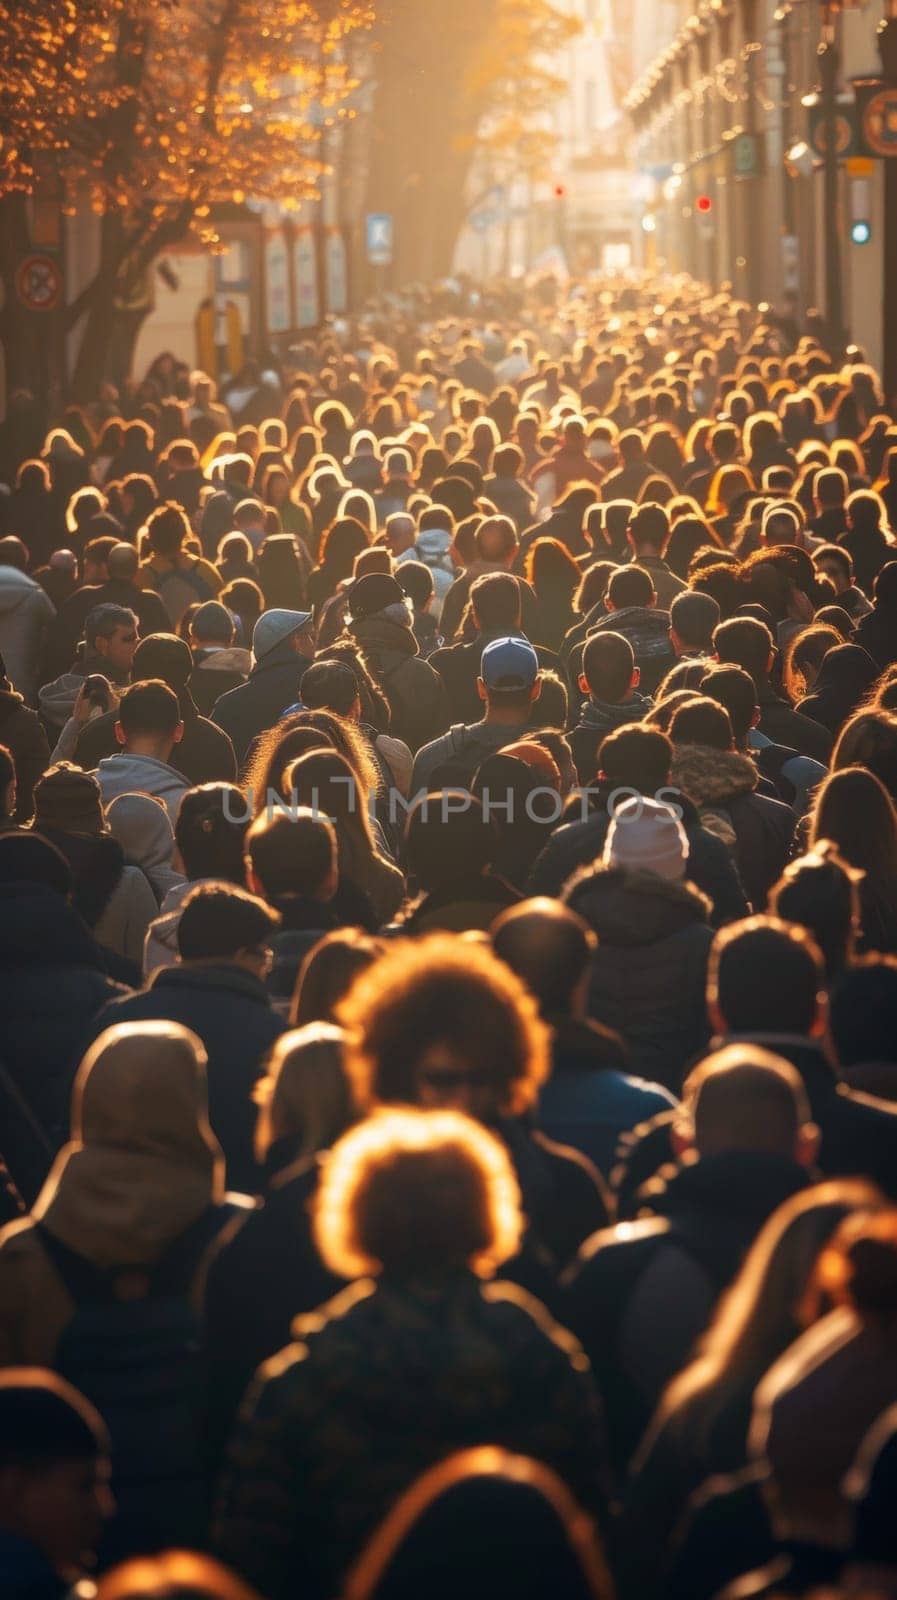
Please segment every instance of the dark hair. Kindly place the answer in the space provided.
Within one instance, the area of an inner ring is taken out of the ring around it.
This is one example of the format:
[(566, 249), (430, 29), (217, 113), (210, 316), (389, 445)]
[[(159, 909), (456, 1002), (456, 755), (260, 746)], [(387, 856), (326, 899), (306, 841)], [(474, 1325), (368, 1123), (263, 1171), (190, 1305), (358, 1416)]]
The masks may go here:
[(326, 935), (315, 944), (306, 956), (298, 972), (290, 1016), (291, 1027), (300, 1027), (313, 1022), (334, 1022), (337, 1007), (358, 976), (376, 960), (384, 947), (378, 940), (355, 928), (342, 928)]
[(830, 1011), (831, 1029), (839, 1062), (845, 1069), (855, 1065), (891, 1062), (895, 1060), (895, 1043), (897, 1039), (897, 958), (875, 954), (858, 959), (845, 969), (832, 993)]
[(737, 746), (743, 745), (753, 721), (756, 705), (756, 686), (751, 675), (742, 668), (733, 664), (720, 664), (705, 671), (699, 685), (702, 696), (714, 700), (727, 710)]
[(582, 655), (582, 672), (588, 682), (589, 692), (595, 700), (616, 704), (622, 701), (631, 685), (635, 666), (635, 658), (631, 643), (624, 635), (611, 631), (599, 631), (587, 638)]
[(717, 1005), (728, 1033), (786, 1033), (806, 1035), (812, 1027), (818, 1015), (818, 997), (824, 986), (824, 966), (821, 952), (804, 929), (774, 917), (756, 916), (727, 926), (716, 935), (711, 949), (708, 970), (708, 998)]
[(607, 591), (607, 598), (617, 610), (633, 607), (648, 607), (655, 592), (653, 581), (648, 571), (636, 565), (631, 565), (617, 568), (609, 580)]
[(554, 899), (538, 898), (522, 902), (502, 913), (493, 925), (491, 933), (494, 951), (525, 983), (538, 1002), (541, 1014), (548, 1019), (568, 1011), (575, 991), (588, 969), (597, 940), (590, 927), (580, 915)]
[(62, 1461), (91, 1460), (111, 1452), (109, 1436), (102, 1418), (84, 1396), (57, 1374), (40, 1369), (24, 1367), (0, 1373), (0, 1467), (45, 1468)]
[(845, 970), (852, 955), (855, 930), (859, 922), (860, 903), (856, 875), (840, 856), (831, 842), (824, 842), (809, 853), (789, 864), (769, 893), (769, 910), (783, 920), (800, 925), (810, 933), (821, 951), (829, 984)]
[(333, 872), (336, 860), (336, 841), (332, 824), (324, 816), (316, 816), (310, 811), (297, 807), (294, 813), (275, 812), (269, 816), (262, 814), (256, 817), (246, 835), (246, 850), (253, 873), (265, 895), (270, 899), (284, 895), (316, 896)]
[(652, 796), (668, 782), (673, 752), (671, 742), (665, 734), (655, 729), (634, 725), (628, 725), (611, 732), (602, 742), (598, 752), (597, 769), (603, 772), (608, 783), (615, 787), (629, 787), (646, 796)]
[(119, 705), (117, 719), (126, 737), (149, 735), (163, 738), (173, 734), (182, 719), (177, 697), (173, 690), (160, 679), (150, 679), (133, 684), (122, 693)]
[(521, 592), (518, 579), (509, 573), (487, 573), (477, 578), (470, 587), (469, 598), (478, 624), (483, 632), (492, 632), (505, 628), (513, 628), (519, 624), (521, 609)]
[(739, 666), (749, 673), (756, 684), (766, 682), (769, 657), (774, 645), (772, 634), (765, 624), (752, 617), (740, 617), (721, 622), (713, 633), (713, 645), (720, 662)]
[(432, 571), (425, 563), (413, 560), (398, 563), (395, 573), (396, 578), (403, 591), (412, 602), (415, 611), (423, 610), (434, 595), (435, 585)]
[(728, 752), (733, 745), (733, 729), (728, 713), (724, 707), (709, 697), (697, 695), (677, 709), (669, 725), (669, 737), (674, 745), (693, 744)]
[(241, 951), (254, 948), (268, 942), (280, 925), (280, 916), (261, 899), (236, 886), (211, 883), (199, 885), (189, 893), (183, 903), (177, 930), (178, 951), (183, 960), (231, 959)]
[(68, 861), (55, 844), (41, 834), (32, 830), (11, 829), (0, 833), (0, 883), (19, 883), (38, 884), (53, 891), (66, 899), (71, 898), (74, 886), (72, 872)]
[(146, 528), (151, 548), (160, 554), (167, 555), (174, 555), (181, 549), (184, 539), (188, 536), (190, 529), (186, 514), (181, 506), (173, 502), (165, 502), (152, 512), (147, 521)]
[(356, 674), (347, 662), (325, 659), (317, 659), (304, 670), (299, 685), (299, 693), (303, 704), (308, 710), (327, 709), (343, 717), (348, 715), (359, 695), (359, 683)]
[(419, 892), (431, 892), (452, 883), (462, 871), (465, 876), (483, 873), (492, 863), (499, 845), (498, 832), (493, 822), (484, 818), (481, 802), (472, 795), (466, 796), (466, 803), (447, 806), (442, 791), (417, 797), (406, 820), (404, 859), (408, 874)]
[(670, 625), (685, 645), (692, 650), (709, 652), (714, 632), (720, 620), (720, 608), (718, 603), (711, 595), (685, 589), (673, 598), (670, 608)]
[(98, 638), (109, 639), (120, 627), (137, 627), (137, 616), (132, 609), (108, 602), (94, 607), (88, 612), (83, 625), (83, 636), (87, 645), (92, 646)]
[(628, 536), (635, 548), (639, 549), (646, 545), (654, 546), (662, 551), (670, 532), (670, 518), (664, 507), (654, 502), (638, 505), (629, 522)]
[(16, 768), (14, 759), (10, 750), (6, 745), (0, 743), (0, 791), (5, 791), (10, 785), (16, 781)]
[(190, 789), (182, 796), (174, 828), (174, 837), (188, 880), (212, 878), (225, 880), (242, 886), (244, 881), (244, 841), (249, 821), (249, 812), (244, 794), (236, 785), (223, 782), (210, 782)]

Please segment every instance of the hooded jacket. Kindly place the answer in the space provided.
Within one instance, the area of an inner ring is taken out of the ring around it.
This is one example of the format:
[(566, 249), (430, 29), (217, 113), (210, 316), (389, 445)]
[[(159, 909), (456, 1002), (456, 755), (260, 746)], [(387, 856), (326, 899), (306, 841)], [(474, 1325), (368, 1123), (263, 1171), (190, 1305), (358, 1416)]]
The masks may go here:
[(703, 826), (720, 837), (733, 854), (744, 889), (756, 912), (764, 911), (769, 892), (780, 876), (788, 860), (795, 829), (795, 813), (783, 803), (755, 793), (760, 776), (750, 757), (735, 751), (722, 751), (706, 746), (687, 744), (674, 746), (672, 773), (673, 786), (680, 787), (698, 808)]
[(199, 711), (203, 716), (209, 716), (217, 700), (231, 689), (241, 686), (248, 678), (252, 663), (251, 652), (245, 648), (233, 646), (198, 650), (193, 651), (194, 665), (190, 680), (190, 690)]
[(36, 712), (25, 706), (23, 697), (8, 686), (8, 679), (0, 677), (0, 742), (10, 750), (16, 769), (16, 807), (13, 820), (20, 825), (30, 820), (33, 813), (33, 793), (34, 785), (50, 763), (50, 752), (44, 729)]
[[(188, 688), (176, 688), (184, 727), (183, 738), (172, 750), (172, 765), (193, 785), (216, 781), (233, 782), (237, 775), (237, 765), (233, 746), (227, 734), (213, 722), (199, 713)], [(86, 771), (96, 768), (100, 760), (117, 754), (119, 749), (114, 733), (117, 711), (113, 710), (88, 722), (78, 737), (74, 758)]]
[(55, 614), (55, 609), (47, 594), (36, 580), (12, 566), (0, 564), (0, 652), (13, 687), (32, 705), (36, 703), (47, 630)]
[(540, 1090), (538, 1124), (550, 1138), (578, 1150), (594, 1163), (604, 1178), (609, 1182), (620, 1136), (648, 1118), (675, 1106), (674, 1098), (658, 1084), (649, 1083), (628, 1073), (628, 1052), (622, 1038), (591, 1020), (567, 1014), (547, 1018), (552, 1027), (552, 1063), (550, 1077)]
[(144, 947), (142, 967), (144, 976), (147, 980), (159, 967), (176, 965), (179, 959), (177, 933), (183, 901), (192, 890), (202, 884), (216, 882), (216, 878), (215, 879), (183, 880), (169, 889), (161, 902), (160, 915), (151, 922), (147, 931)]
[(73, 904), (100, 946), (122, 957), (133, 966), (135, 978), (140, 971), (144, 939), (155, 909), (155, 897), (143, 872), (137, 864), (127, 864), (120, 843), (109, 834), (78, 834), (42, 825), (38, 831), (59, 848), (69, 862), (74, 882)]
[(153, 757), (124, 751), (99, 762), (96, 771), (104, 806), (119, 795), (137, 793), (155, 795), (164, 802), (172, 825), (175, 823), (181, 799), (191, 786), (183, 774), (167, 763)]
[(413, 753), (440, 735), (448, 725), (448, 705), (441, 678), (429, 663), (419, 658), (417, 640), (407, 620), (395, 617), (390, 613), (397, 607), (351, 623), (351, 632), (364, 652), (366, 660), (389, 702), (391, 714), (390, 734), (406, 743)]
[(253, 740), (262, 732), (276, 723), (289, 706), (297, 701), (299, 681), (308, 661), (295, 652), (292, 639), (285, 639), (255, 663), (246, 682), (224, 693), (215, 701), (212, 712), (213, 721), (230, 736), (238, 765), (242, 766)]
[(441, 614), (443, 600), (457, 575), (457, 570), (450, 553), (453, 535), (446, 529), (430, 528), (420, 533), (412, 550), (399, 557), (397, 566), (404, 560), (416, 559), (426, 565), (433, 575), (435, 592), (431, 610), (434, 620), (438, 622)]
[(655, 875), (616, 868), (584, 869), (565, 886), (563, 900), (587, 921), (600, 941), (592, 960), (588, 1005), (590, 1016), (621, 1034), (629, 1047), (633, 1071), (640, 1077), (678, 1091), (690, 1060), (706, 1044), (708, 1033), (705, 1010), (706, 967), (712, 937), (709, 902), (691, 884), (670, 882)]
[(226, 1157), (228, 1189), (254, 1193), (259, 1176), (253, 1146), (256, 1111), (251, 1091), (262, 1072), (266, 1052), (283, 1031), (285, 1024), (271, 1009), (265, 986), (256, 976), (230, 961), (209, 961), (164, 967), (152, 976), (145, 990), (107, 1006), (94, 1022), (92, 1038), (114, 1023), (153, 1020), (178, 1021), (198, 1035), (205, 1047), (208, 1060), (207, 1068), (209, 1119)]
[[(125, 860), (144, 874), (154, 894), (156, 907), (160, 906), (168, 891), (184, 882), (183, 874), (175, 871), (171, 865), (174, 846), (173, 831), (166, 810), (143, 793), (131, 793), (118, 796), (107, 806), (107, 819), (111, 832), (123, 851)], [(143, 939), (136, 959), (139, 965), (142, 960)]]

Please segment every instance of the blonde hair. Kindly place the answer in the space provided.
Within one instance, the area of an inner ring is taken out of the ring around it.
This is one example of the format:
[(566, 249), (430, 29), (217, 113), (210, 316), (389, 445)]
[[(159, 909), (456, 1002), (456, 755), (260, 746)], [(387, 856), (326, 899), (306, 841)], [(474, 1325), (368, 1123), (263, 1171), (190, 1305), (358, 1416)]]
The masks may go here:
[(266, 1074), (256, 1084), (252, 1096), (260, 1107), (255, 1136), (256, 1156), (261, 1162), (278, 1139), (294, 1136), (299, 1140), (295, 1160), (309, 1159), (339, 1138), (354, 1121), (351, 1094), (343, 1063), (343, 1035), (340, 1029), (328, 1023), (315, 1023), (283, 1033), (269, 1054)]
[(500, 1142), (475, 1121), (458, 1112), (383, 1109), (343, 1136), (327, 1158), (314, 1207), (314, 1235), (321, 1257), (331, 1272), (350, 1279), (385, 1272), (407, 1277), (438, 1276), (465, 1265), (482, 1276), (491, 1276), (499, 1265), (518, 1252), (522, 1230), (520, 1190), (509, 1160)]

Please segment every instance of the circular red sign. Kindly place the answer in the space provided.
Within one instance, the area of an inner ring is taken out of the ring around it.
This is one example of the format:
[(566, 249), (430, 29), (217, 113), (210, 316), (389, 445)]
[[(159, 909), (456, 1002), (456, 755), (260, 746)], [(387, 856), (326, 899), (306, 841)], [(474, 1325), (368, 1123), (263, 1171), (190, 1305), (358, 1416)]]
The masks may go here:
[(63, 281), (59, 266), (51, 257), (44, 255), (32, 255), (23, 259), (16, 270), (15, 283), (18, 297), (26, 308), (33, 311), (51, 311), (57, 307), (62, 297)]

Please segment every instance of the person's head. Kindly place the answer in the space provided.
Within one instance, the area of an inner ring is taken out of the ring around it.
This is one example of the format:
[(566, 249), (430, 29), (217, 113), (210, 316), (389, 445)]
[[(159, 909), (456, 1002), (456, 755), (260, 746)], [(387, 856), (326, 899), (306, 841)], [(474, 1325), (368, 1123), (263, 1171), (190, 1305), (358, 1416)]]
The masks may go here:
[(427, 1108), (455, 1108), (490, 1122), (496, 1116), (520, 1114), (533, 1104), (548, 1067), (548, 1036), (531, 996), (503, 962), (483, 947), (435, 933), (412, 943), (399, 941), (355, 983), (337, 1011), (337, 1021), (348, 1033), (348, 1066), (358, 1104), (363, 1110), (379, 1103), (417, 1104)]
[(298, 896), (324, 903), (332, 899), (338, 887), (337, 846), (333, 825), (327, 816), (297, 805), (288, 812), (273, 810), (259, 814), (249, 828), (246, 838), (247, 884), (252, 891), (271, 902), (287, 896)]
[(823, 467), (815, 476), (813, 490), (816, 506), (819, 511), (842, 509), (849, 493), (849, 484), (846, 474), (838, 467)]
[(602, 858), (605, 866), (624, 869), (631, 872), (648, 873), (671, 882), (680, 882), (685, 878), (689, 851), (689, 841), (678, 815), (671, 805), (638, 794), (631, 795), (616, 806), (606, 835)]
[(486, 517), (479, 525), (476, 531), (475, 540), (477, 554), (482, 561), (508, 567), (512, 564), (518, 548), (518, 538), (513, 521), (508, 517), (501, 515)]
[(656, 594), (650, 573), (644, 568), (634, 565), (617, 568), (610, 578), (606, 592), (605, 603), (607, 611), (620, 611), (632, 608), (650, 608), (656, 604)]
[(0, 744), (0, 822), (7, 823), (12, 820), (17, 808), (17, 778), (15, 762), (11, 752), (6, 745)]
[(177, 696), (170, 687), (159, 679), (148, 679), (131, 685), (121, 696), (114, 732), (118, 744), (130, 754), (148, 755), (166, 763), (172, 750), (183, 736), (183, 724)]
[(233, 964), (260, 978), (266, 976), (271, 964), (270, 941), (280, 926), (281, 916), (263, 900), (234, 885), (212, 883), (197, 885), (183, 901), (177, 932), (178, 954), (182, 963)]
[(225, 647), (232, 645), (235, 635), (235, 625), (231, 614), (226, 607), (216, 600), (209, 600), (198, 606), (190, 621), (190, 644), (199, 649), (218, 646)]
[(111, 1444), (105, 1423), (85, 1397), (57, 1374), (40, 1368), (19, 1367), (0, 1374), (0, 1531), (36, 1549), (61, 1578), (83, 1568), (96, 1553), (105, 1521), (115, 1512), (109, 1486)]
[(281, 1035), (268, 1056), (265, 1075), (257, 1083), (252, 1095), (260, 1109), (254, 1138), (258, 1161), (264, 1162), (273, 1146), (288, 1140), (290, 1161), (309, 1159), (329, 1147), (350, 1127), (355, 1119), (350, 1087), (343, 1063), (343, 1037), (339, 1029), (329, 1023), (313, 1023)]
[[(98, 585), (107, 581), (110, 576), (109, 567), (110, 554), (117, 546), (117, 536), (113, 534), (104, 535), (94, 534), (84, 547), (82, 555), (82, 580), (85, 585)], [(95, 518), (91, 524), (92, 532), (101, 522), (101, 518)], [(115, 520), (103, 518), (103, 522)]]
[(598, 776), (611, 791), (626, 789), (651, 797), (669, 783), (673, 747), (667, 736), (655, 729), (636, 725), (627, 725), (611, 732), (601, 743), (598, 754)]
[(248, 810), (242, 791), (233, 783), (211, 782), (190, 789), (181, 799), (174, 828), (175, 850), (172, 863), (191, 881), (212, 878), (244, 886), (244, 839), (248, 824)]
[(301, 1027), (313, 1022), (335, 1022), (336, 1009), (358, 975), (366, 970), (378, 957), (382, 948), (380, 942), (357, 929), (338, 929), (318, 941), (305, 958), (299, 971), (289, 1019), (293, 1027)]
[(816, 1283), (830, 1304), (851, 1309), (860, 1323), (885, 1335), (890, 1344), (897, 1316), (897, 1210), (889, 1207), (875, 1212), (861, 1213), (845, 1220), (817, 1264)]
[(809, 1104), (800, 1074), (786, 1059), (753, 1044), (732, 1043), (708, 1055), (689, 1074), (683, 1086), (681, 1105), (677, 1113), (672, 1142), (680, 1155), (694, 1151), (700, 1159), (735, 1151), (788, 1157), (809, 1168), (818, 1150), (818, 1131), (811, 1119)]
[(84, 623), (84, 643), (89, 654), (102, 662), (110, 677), (117, 682), (125, 681), (130, 672), (138, 641), (138, 618), (132, 610), (112, 603), (104, 603), (93, 608), (88, 613)]
[(674, 746), (690, 744), (725, 752), (731, 751), (734, 747), (734, 734), (728, 711), (712, 697), (696, 694), (691, 700), (678, 708), (674, 714), (669, 727), (669, 736)]
[(590, 964), (598, 942), (590, 927), (577, 913), (554, 898), (541, 897), (523, 901), (503, 912), (492, 925), (491, 936), (494, 951), (524, 983), (537, 1002), (542, 1016), (547, 1020), (569, 1013), (584, 1016)]
[(643, 556), (662, 556), (669, 536), (670, 528), (669, 516), (665, 508), (658, 504), (650, 502), (640, 505), (634, 510), (627, 531), (627, 538), (633, 552), (633, 558), (636, 562)]
[(855, 713), (844, 726), (835, 746), (831, 761), (831, 771), (836, 772), (852, 766), (863, 766), (880, 779), (893, 800), (897, 801), (897, 716), (886, 709), (871, 709)]
[(484, 816), (482, 802), (474, 796), (452, 796), (451, 791), (434, 791), (428, 794), (417, 796), (409, 812), (405, 826), (404, 862), (409, 879), (418, 893), (431, 893), (452, 885), (462, 873), (465, 879), (483, 873), (492, 864), (499, 846), (499, 836), (495, 822)]
[(556, 595), (570, 597), (579, 584), (581, 576), (578, 566), (562, 542), (551, 537), (540, 537), (535, 540), (527, 553), (526, 576), (539, 596), (550, 598)]
[(624, 635), (610, 631), (600, 631), (587, 639), (582, 656), (582, 668), (579, 678), (579, 686), (583, 693), (589, 694), (593, 700), (611, 704), (618, 704), (626, 700), (638, 686), (640, 676), (630, 642)]
[(152, 512), (146, 522), (147, 545), (151, 555), (173, 560), (178, 556), (191, 530), (186, 514), (180, 505), (168, 501)]
[(792, 700), (796, 701), (812, 690), (826, 655), (842, 642), (836, 630), (827, 626), (814, 624), (801, 630), (792, 640), (788, 650), (783, 676), (786, 688)]
[(389, 553), (395, 558), (414, 547), (416, 533), (414, 518), (404, 512), (396, 512), (387, 517), (384, 529), (384, 542)]
[(746, 750), (749, 731), (759, 720), (760, 712), (757, 703), (755, 682), (749, 672), (733, 664), (712, 666), (702, 675), (699, 687), (701, 695), (718, 703), (728, 714), (736, 749)]
[(357, 722), (361, 714), (360, 686), (358, 672), (345, 661), (319, 657), (302, 674), (299, 687), (302, 703), (309, 710), (328, 710), (341, 717)]
[(315, 647), (314, 620), (311, 612), (290, 609), (275, 608), (264, 610), (254, 625), (252, 636), (252, 653), (257, 667), (275, 660), (287, 660), (291, 654), (309, 661), (314, 655)]
[(708, 1012), (714, 1028), (718, 1034), (795, 1035), (818, 1038), (825, 1030), (827, 1001), (823, 958), (818, 947), (805, 929), (772, 916), (757, 915), (727, 926), (716, 934), (710, 953), (707, 983)]
[(435, 592), (435, 584), (433, 572), (424, 562), (410, 560), (399, 564), (396, 573), (397, 581), (410, 602), (417, 617), (428, 610), (434, 598)]
[(720, 610), (718, 602), (711, 595), (689, 590), (685, 590), (675, 596), (670, 607), (670, 638), (677, 657), (709, 654), (712, 647), (713, 634), (720, 621)]
[(814, 550), (813, 561), (817, 572), (830, 579), (834, 586), (836, 595), (841, 596), (852, 586), (854, 578), (854, 569), (852, 557), (845, 546), (834, 544), (825, 544)]
[(713, 632), (713, 650), (719, 662), (738, 666), (749, 673), (757, 687), (761, 687), (769, 678), (774, 658), (774, 646), (772, 634), (766, 625), (753, 617), (734, 617), (722, 622)]
[(259, 1596), (232, 1571), (210, 1556), (186, 1550), (168, 1550), (163, 1553), (136, 1557), (116, 1566), (102, 1575), (97, 1586), (96, 1600), (259, 1600)]
[(541, 688), (538, 657), (534, 648), (524, 637), (500, 637), (490, 641), (482, 650), (480, 672), (477, 681), (477, 688), (480, 699), (485, 702), (488, 715), (524, 719), (538, 698)]
[(821, 952), (825, 966), (826, 981), (831, 987), (853, 960), (854, 946), (860, 923), (859, 884), (862, 876), (840, 857), (835, 846), (829, 841), (821, 841), (804, 855), (788, 864), (779, 880), (769, 892), (769, 912), (782, 920), (805, 928)]
[(347, 1278), (373, 1275), (401, 1281), (439, 1280), (464, 1268), (487, 1278), (519, 1249), (522, 1226), (519, 1187), (503, 1145), (477, 1123), (453, 1110), (421, 1111), (406, 1107), (376, 1111), (337, 1142), (324, 1168), (314, 1206), (314, 1237), (323, 1260), (332, 1272)]
[(510, 573), (486, 573), (475, 579), (470, 588), (470, 602), (477, 627), (483, 633), (511, 634), (519, 629), (521, 618), (521, 591), (517, 579)]
[(848, 864), (871, 875), (873, 890), (882, 885), (890, 893), (897, 870), (897, 811), (882, 782), (871, 772), (861, 767), (849, 767), (829, 774), (816, 793), (811, 820), (811, 839), (814, 844), (823, 840), (831, 840)]

